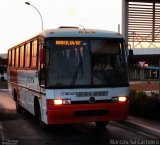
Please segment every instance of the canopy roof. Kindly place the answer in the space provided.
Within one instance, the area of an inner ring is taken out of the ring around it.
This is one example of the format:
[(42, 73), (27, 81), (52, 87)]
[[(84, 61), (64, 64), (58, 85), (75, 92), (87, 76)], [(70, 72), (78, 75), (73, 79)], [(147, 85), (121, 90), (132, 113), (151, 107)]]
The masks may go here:
[(125, 0), (128, 1), (128, 41), (131, 42), (147, 42), (159, 42), (160, 40), (160, 0)]

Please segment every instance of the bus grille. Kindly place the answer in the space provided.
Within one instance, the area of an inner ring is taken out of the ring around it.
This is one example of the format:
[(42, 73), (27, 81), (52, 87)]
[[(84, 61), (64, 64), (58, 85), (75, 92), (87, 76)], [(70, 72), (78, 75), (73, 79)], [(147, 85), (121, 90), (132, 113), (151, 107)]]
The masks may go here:
[(98, 96), (108, 96), (108, 91), (95, 91), (93, 92), (76, 92), (76, 97), (85, 97)]
[[(83, 101), (72, 101), (71, 104), (91, 104), (89, 101), (90, 100), (87, 100)], [(96, 101), (92, 104), (100, 103), (112, 103), (112, 102), (111, 98), (110, 100), (94, 100)]]
[(109, 111), (107, 110), (87, 110), (83, 111), (77, 111), (73, 114), (77, 117), (85, 117), (96, 116), (100, 116), (107, 115)]

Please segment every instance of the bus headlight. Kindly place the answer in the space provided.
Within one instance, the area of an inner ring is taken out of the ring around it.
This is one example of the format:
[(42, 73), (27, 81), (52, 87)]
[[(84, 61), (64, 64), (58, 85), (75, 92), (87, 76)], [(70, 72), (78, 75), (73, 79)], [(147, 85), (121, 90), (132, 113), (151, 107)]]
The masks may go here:
[(120, 96), (119, 98), (118, 96), (118, 101), (121, 102), (126, 102), (127, 98), (124, 96)]
[(112, 102), (126, 102), (127, 101), (127, 97), (125, 96), (118, 96), (116, 97), (112, 97)]
[(71, 104), (71, 99), (54, 99), (53, 101), (54, 105), (58, 105)]
[(62, 103), (62, 99), (55, 99), (53, 100), (54, 104), (55, 105), (61, 105)]
[(71, 99), (63, 99), (62, 102), (62, 104), (71, 104)]

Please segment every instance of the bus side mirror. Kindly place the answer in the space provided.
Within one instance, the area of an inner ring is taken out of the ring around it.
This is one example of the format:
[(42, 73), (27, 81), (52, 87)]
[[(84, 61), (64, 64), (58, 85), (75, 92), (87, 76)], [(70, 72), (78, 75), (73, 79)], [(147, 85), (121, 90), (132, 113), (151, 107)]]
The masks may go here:
[(129, 56), (131, 56), (132, 58), (133, 54), (133, 50), (131, 49), (129, 49)]
[(131, 49), (129, 49), (128, 62), (130, 65), (132, 63), (133, 55), (133, 50)]
[(46, 62), (46, 51), (43, 47), (43, 50), (41, 47), (40, 52), (40, 62), (41, 64), (45, 64)]

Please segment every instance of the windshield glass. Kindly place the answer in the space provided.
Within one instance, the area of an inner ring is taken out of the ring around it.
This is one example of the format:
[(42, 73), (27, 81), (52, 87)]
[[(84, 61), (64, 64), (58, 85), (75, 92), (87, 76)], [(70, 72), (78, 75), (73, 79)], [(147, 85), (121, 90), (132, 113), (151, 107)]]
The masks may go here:
[(79, 40), (69, 39), (63, 40), (48, 39), (46, 42), (47, 53), (47, 57), (46, 72), (47, 72), (46, 87), (84, 87), (89, 86), (87, 87), (108, 86), (117, 86), (127, 85), (128, 81), (127, 71), (124, 48), (122, 39), (118, 40), (117, 39), (89, 40)]
[(62, 86), (60, 87), (67, 86), (79, 86), (90, 85), (91, 80), (91, 76), (90, 59), (89, 50), (88, 46), (87, 41), (83, 40), (79, 41), (80, 40), (58, 40), (52, 41), (54, 40), (50, 40), (48, 41), (47, 42), (47, 46), (49, 49), (49, 64), (47, 65), (48, 67), (48, 74), (47, 85), (49, 86), (53, 86), (57, 87)]
[(123, 41), (119, 41), (115, 39), (112, 39), (108, 40), (91, 40), (90, 45), (91, 43), (91, 50), (92, 54), (91, 55), (92, 63), (93, 77), (93, 81), (94, 85), (107, 85), (112, 86), (126, 84), (127, 82), (127, 78), (126, 63), (124, 49), (123, 45)]

